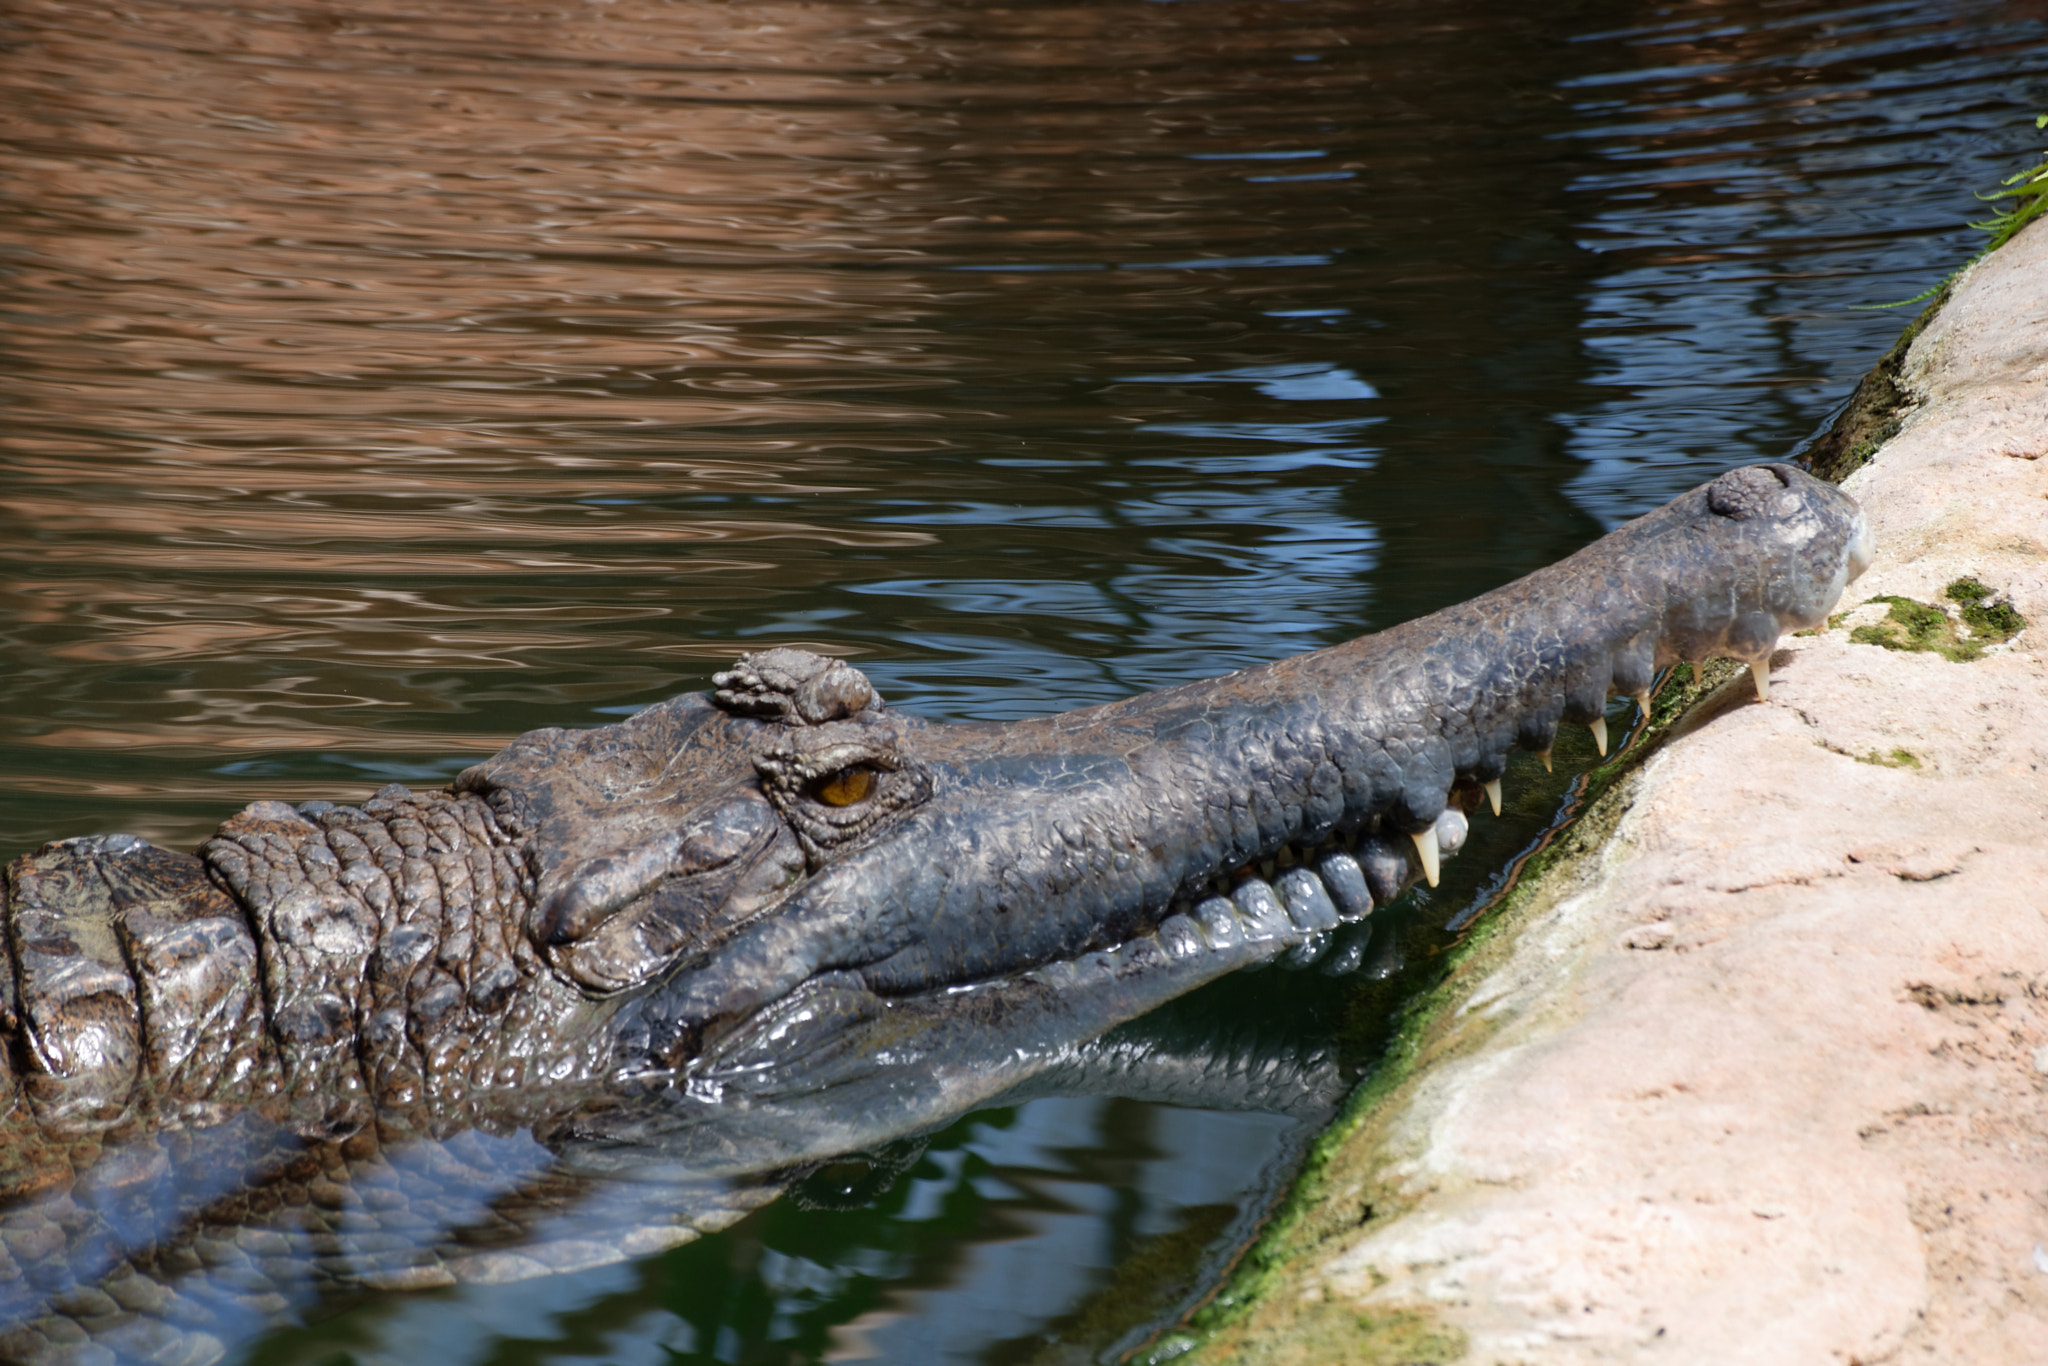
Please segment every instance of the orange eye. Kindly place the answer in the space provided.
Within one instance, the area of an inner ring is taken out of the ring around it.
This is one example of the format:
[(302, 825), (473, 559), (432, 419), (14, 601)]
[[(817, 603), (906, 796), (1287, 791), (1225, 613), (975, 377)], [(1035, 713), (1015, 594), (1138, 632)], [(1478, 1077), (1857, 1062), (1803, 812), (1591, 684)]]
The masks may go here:
[(876, 775), (872, 769), (861, 767), (850, 767), (822, 780), (814, 790), (818, 799), (830, 806), (845, 807), (860, 803), (872, 795)]

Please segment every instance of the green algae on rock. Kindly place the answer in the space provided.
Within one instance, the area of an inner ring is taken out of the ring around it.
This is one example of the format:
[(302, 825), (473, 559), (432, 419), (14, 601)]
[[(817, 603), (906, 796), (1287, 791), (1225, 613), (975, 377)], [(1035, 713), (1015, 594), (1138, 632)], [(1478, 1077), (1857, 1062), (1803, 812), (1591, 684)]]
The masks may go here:
[(1944, 281), (1911, 324), (1859, 384), (1829, 427), (1797, 459), (1815, 476), (1838, 484), (1854, 471), (1868, 463), (1875, 453), (1898, 433), (1911, 406), (1911, 398), (1900, 383), (1900, 374), (1911, 345), (1948, 302), (1952, 283)]
[(1960, 614), (1975, 636), (1991, 643), (2002, 642), (2018, 634), (2028, 624), (2011, 603), (1992, 601), (1992, 590), (1976, 580), (1968, 577), (1954, 580), (1945, 590), (1945, 596), (1960, 605)]
[(1942, 608), (1902, 596), (1884, 595), (1867, 599), (1864, 605), (1889, 604), (1884, 620), (1855, 627), (1850, 634), (1850, 641), (1896, 651), (1936, 653), (1953, 662), (1968, 662), (1982, 657), (1987, 647), (2008, 641), (2027, 625), (2025, 620), (2010, 603), (1992, 601), (1992, 590), (1971, 577), (1955, 579), (1945, 590), (1945, 596), (1958, 605), (1954, 616)]

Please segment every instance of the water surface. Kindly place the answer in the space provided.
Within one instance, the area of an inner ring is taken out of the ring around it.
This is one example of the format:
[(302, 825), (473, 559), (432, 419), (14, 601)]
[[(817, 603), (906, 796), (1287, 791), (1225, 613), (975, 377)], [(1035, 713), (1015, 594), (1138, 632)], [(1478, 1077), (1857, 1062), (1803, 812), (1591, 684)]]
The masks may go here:
[[(186, 849), (252, 798), (357, 800), (388, 780), (433, 786), (531, 726), (597, 724), (706, 681), (738, 651), (795, 643), (852, 657), (894, 702), (940, 718), (1012, 718), (1104, 700), (1329, 643), (1458, 600), (1540, 566), (1725, 467), (1795, 450), (1906, 320), (1854, 307), (1915, 295), (1971, 252), (1969, 192), (2025, 164), (2048, 93), (2048, 34), (2035, 4), (1236, 3), (564, 3), (81, 5), (24, 0), (0, 21), (0, 850), (117, 829)], [(254, 1349), (250, 1360), (723, 1360), (1026, 1360), (1139, 1251), (1181, 1237), (1197, 1270), (1165, 1299), (1191, 1304), (1282, 1182), (1298, 1125), (1105, 1101), (1044, 1102), (961, 1121), (876, 1204), (835, 1215), (780, 1205), (698, 1248), (525, 1292), (382, 1302)], [(1356, 1068), (1386, 1000), (1266, 977), (1233, 991), (1351, 1044)], [(1528, 810), (1431, 909), (1440, 920), (1480, 892), (1545, 814)]]

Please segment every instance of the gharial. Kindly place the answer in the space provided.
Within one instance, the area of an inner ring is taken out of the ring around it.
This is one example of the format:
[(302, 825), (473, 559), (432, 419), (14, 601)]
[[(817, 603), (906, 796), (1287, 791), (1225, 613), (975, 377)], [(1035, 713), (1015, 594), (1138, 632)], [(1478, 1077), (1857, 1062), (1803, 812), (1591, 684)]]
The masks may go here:
[[(1645, 694), (1663, 665), (1722, 655), (1748, 661), (1761, 697), (1780, 633), (1820, 624), (1871, 555), (1869, 526), (1849, 496), (1784, 464), (1736, 468), (1548, 568), (1466, 603), (1343, 645), (1106, 705), (1009, 724), (930, 724), (890, 709), (847, 664), (783, 648), (743, 657), (712, 694), (677, 697), (612, 726), (530, 732), (434, 794), (389, 787), (358, 807), (256, 802), (191, 856), (118, 835), (60, 841), (10, 864), (0, 890), (7, 962), (0, 976), (0, 1283), (0, 1356), (38, 1360), (205, 1360), (224, 1351), (224, 1323), (292, 1313), (311, 1275), (403, 1286), (561, 1266), (490, 1224), (541, 1187), (652, 1160), (671, 1194), (645, 1248), (679, 1240), (772, 1196), (780, 1172), (938, 1123), (1059, 1063), (1079, 1043), (1238, 966), (1316, 949), (1454, 852), (1481, 792), (1494, 803), (1511, 748), (1548, 752), (1561, 722), (1589, 725), (1604, 753), (1607, 698)], [(514, 1171), (460, 1209), (394, 1238), (367, 1188), (409, 1172), (431, 1185), (438, 1153)]]

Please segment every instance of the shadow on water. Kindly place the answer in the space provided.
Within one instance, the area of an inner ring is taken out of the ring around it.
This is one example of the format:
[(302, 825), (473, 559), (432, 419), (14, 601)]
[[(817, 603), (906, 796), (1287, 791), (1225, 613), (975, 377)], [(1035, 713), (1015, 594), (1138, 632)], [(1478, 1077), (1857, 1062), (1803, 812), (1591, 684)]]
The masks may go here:
[[(308, 3), (85, 6), (26, 0), (0, 19), (0, 307), (0, 849), (110, 829), (189, 849), (247, 800), (360, 799), (385, 781), (434, 786), (525, 728), (606, 721), (706, 680), (739, 650), (797, 643), (855, 657), (893, 702), (936, 717), (1006, 719), (1104, 700), (1319, 646), (1456, 601), (1535, 568), (1725, 467), (1793, 449), (1888, 342), (1903, 319), (1852, 307), (1911, 296), (1967, 255), (1968, 191), (2009, 171), (2048, 92), (2043, 13), (2030, 3), (1771, 4), (1191, 2), (1070, 5), (566, 3), (341, 9)], [(248, 1362), (1055, 1360), (1134, 1341), (1199, 1298), (1284, 1183), (1309, 1121), (1099, 1097), (1037, 1100), (960, 1119), (850, 1209), (785, 1199), (688, 1248), (541, 1282), (369, 1300), (241, 1351)], [(1520, 764), (1518, 806), (1348, 979), (1271, 971), (1222, 982), (1177, 1007), (1193, 1016), (1252, 1015), (1362, 1071), (1441, 932), (1543, 828), (1563, 789)]]

